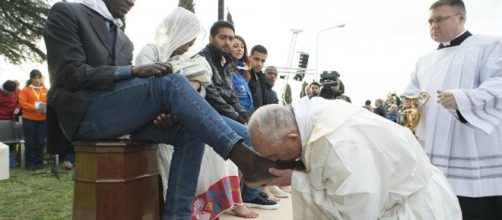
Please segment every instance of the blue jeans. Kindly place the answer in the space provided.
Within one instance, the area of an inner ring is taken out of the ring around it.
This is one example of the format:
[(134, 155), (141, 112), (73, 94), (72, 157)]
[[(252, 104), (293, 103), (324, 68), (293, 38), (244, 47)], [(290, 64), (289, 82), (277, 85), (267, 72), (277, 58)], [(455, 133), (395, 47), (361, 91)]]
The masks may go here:
[(46, 129), (46, 121), (35, 121), (23, 118), (22, 125), (25, 142), (25, 148), (26, 168), (30, 169), (31, 168), (37, 168), (42, 167), (43, 163), (43, 153), (45, 145), (45, 140), (47, 136)]
[(15, 168), (17, 165), (17, 157), (15, 149), (16, 145), (17, 144), (7, 144), (9, 147), (9, 168)]
[(247, 202), (252, 200), (259, 196), (262, 187), (249, 187), (245, 182), (242, 186), (241, 193), (241, 195), (243, 202)]
[[(199, 171), (204, 149), (206, 143), (212, 147), (222, 158), (227, 159), (230, 152), (235, 144), (243, 139), (236, 134), (210, 105), (193, 89), (185, 77), (179, 74), (171, 74), (161, 77), (139, 78), (117, 82), (113, 91), (107, 92), (99, 92), (91, 99), (80, 125), (76, 138), (81, 139), (112, 139), (127, 133), (131, 133), (133, 139), (169, 144), (174, 146), (174, 152), (169, 175), (166, 202), (163, 208), (163, 219), (191, 219), (190, 205), (195, 194)], [(181, 124), (171, 129), (159, 129), (153, 123), (153, 119), (164, 111), (175, 115)]]

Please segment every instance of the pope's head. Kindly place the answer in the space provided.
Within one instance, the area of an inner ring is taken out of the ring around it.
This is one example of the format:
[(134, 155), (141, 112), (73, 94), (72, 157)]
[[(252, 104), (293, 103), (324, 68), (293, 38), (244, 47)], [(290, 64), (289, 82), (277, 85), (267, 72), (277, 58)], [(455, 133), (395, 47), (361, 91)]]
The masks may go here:
[(290, 108), (277, 104), (273, 104), (269, 105), (263, 106), (253, 113), (248, 125), (248, 130), (251, 142), (255, 150), (262, 156), (274, 161), (291, 161), (300, 157), (301, 153), (301, 140), (294, 114)]

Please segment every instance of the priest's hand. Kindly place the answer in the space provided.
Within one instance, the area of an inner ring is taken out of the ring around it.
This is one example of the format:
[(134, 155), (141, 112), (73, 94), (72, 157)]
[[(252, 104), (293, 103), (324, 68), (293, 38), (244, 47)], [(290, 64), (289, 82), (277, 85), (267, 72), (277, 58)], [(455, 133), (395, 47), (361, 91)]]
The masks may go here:
[(445, 108), (447, 109), (458, 110), (458, 107), (454, 96), (453, 93), (447, 91), (437, 90), (438, 96), (437, 95), (438, 100), (437, 103), (441, 105)]
[(267, 182), (267, 185), (288, 186), (291, 185), (291, 181), (293, 172), (295, 170), (289, 169), (279, 169), (271, 168), (270, 167), (269, 172), (273, 175), (277, 177), (271, 180), (272, 181)]
[(157, 127), (167, 129), (174, 127), (178, 124), (178, 121), (175, 115), (162, 113), (156, 117), (153, 122)]

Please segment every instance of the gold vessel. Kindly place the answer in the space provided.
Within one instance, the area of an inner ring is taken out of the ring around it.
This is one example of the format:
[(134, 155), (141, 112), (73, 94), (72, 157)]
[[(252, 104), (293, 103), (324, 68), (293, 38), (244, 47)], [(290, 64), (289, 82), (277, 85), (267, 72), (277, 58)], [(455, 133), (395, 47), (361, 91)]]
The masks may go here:
[(419, 121), (421, 116), (419, 109), (420, 106), (426, 104), (430, 97), (430, 95), (426, 92), (422, 92), (417, 95), (413, 96), (403, 96), (404, 100), (404, 104), (402, 108), (403, 112), (404, 126), (408, 128), (413, 132)]

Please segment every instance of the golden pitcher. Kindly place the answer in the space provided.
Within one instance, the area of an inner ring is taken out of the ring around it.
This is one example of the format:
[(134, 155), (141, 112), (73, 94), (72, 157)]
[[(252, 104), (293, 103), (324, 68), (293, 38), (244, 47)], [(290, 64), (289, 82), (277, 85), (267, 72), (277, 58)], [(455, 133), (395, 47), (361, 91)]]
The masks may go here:
[(413, 132), (419, 121), (421, 116), (421, 114), (419, 110), (419, 106), (426, 104), (430, 97), (430, 95), (426, 92), (422, 92), (417, 95), (413, 96), (403, 96), (405, 101), (403, 107), (403, 112), (404, 126), (408, 128)]

